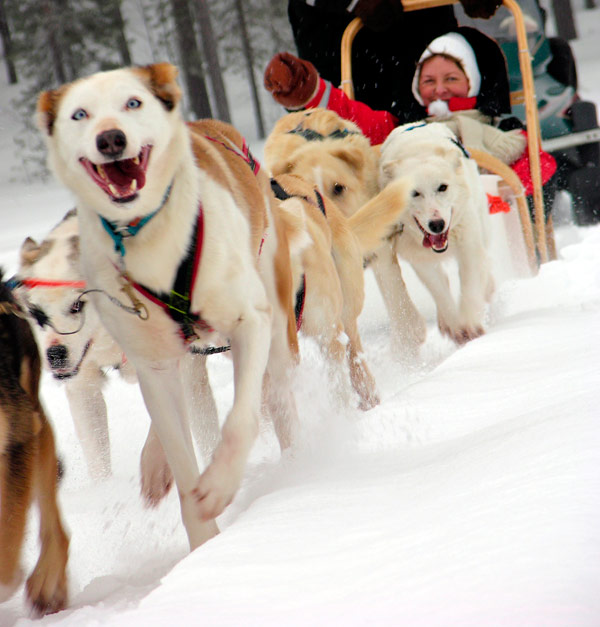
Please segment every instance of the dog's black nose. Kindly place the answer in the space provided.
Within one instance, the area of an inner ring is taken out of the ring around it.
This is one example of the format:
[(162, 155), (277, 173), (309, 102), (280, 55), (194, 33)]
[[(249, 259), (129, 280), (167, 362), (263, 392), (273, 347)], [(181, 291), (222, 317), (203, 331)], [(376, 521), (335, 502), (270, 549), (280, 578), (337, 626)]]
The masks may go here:
[(428, 224), (428, 226), (431, 232), (437, 234), (437, 233), (441, 233), (444, 231), (445, 227), (445, 221), (442, 219), (439, 219), (435, 220), (431, 220)]
[(48, 348), (46, 352), (47, 359), (51, 368), (56, 369), (63, 368), (67, 365), (68, 355), (68, 350), (66, 346), (58, 344), (60, 345), (54, 345)]
[(105, 156), (115, 158), (121, 155), (125, 149), (127, 142), (124, 132), (118, 129), (112, 129), (100, 133), (96, 138), (96, 143), (98, 151)]

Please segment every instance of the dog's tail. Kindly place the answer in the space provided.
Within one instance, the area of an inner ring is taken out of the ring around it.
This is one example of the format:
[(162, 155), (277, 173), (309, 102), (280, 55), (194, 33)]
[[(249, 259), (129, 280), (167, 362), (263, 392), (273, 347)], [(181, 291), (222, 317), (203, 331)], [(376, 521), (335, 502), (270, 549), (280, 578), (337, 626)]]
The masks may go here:
[(349, 218), (350, 227), (358, 239), (363, 257), (368, 255), (378, 249), (384, 241), (401, 230), (401, 217), (408, 203), (408, 196), (413, 186), (412, 181), (407, 178), (400, 178), (391, 182), (376, 196), (363, 206)]

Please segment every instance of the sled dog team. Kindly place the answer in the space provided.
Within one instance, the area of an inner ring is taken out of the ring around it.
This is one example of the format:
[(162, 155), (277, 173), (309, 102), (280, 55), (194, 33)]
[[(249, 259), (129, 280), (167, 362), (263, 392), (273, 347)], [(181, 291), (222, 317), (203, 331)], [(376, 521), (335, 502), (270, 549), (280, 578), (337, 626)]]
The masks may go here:
[[(265, 164), (255, 160), (241, 135), (231, 126), (211, 119), (189, 123), (182, 119), (176, 68), (166, 63), (99, 73), (39, 95), (38, 121), (47, 141), (50, 168), (76, 198), (76, 205), (40, 244), (29, 238), (22, 244), (20, 271), (0, 304), (0, 336), (3, 360), (13, 365), (0, 384), (1, 519), (0, 538), (0, 599), (8, 597), (20, 583), (19, 554), (31, 492), (40, 502), (42, 537), (40, 559), (26, 586), (29, 600), (41, 614), (65, 607), (68, 542), (54, 501), (58, 469), (50, 430), (37, 396), (40, 358), (23, 318), (31, 316), (42, 360), (55, 378), (63, 380), (76, 429), (92, 478), (110, 473), (109, 438), (102, 387), (106, 368), (117, 368), (127, 381), (138, 382), (152, 423), (140, 460), (142, 493), (148, 503), (157, 504), (176, 483), (183, 521), (192, 550), (219, 532), (215, 520), (236, 495), (263, 414), (270, 416), (282, 450), (291, 445), (298, 421), (293, 392), (293, 370), (299, 359), (298, 333), (314, 337), (330, 367), (332, 387), (342, 402), (368, 410), (380, 402), (375, 381), (365, 360), (357, 320), (364, 303), (364, 265), (373, 270), (389, 316), (393, 351), (414, 354), (425, 339), (426, 325), (406, 290), (397, 257), (408, 261), (434, 298), (440, 331), (459, 344), (482, 335), (484, 306), (494, 290), (484, 236), (486, 203), (476, 167), (445, 125), (433, 124), (398, 127), (377, 153), (354, 124), (322, 109), (284, 115), (265, 144)], [(220, 429), (206, 370), (207, 352), (227, 350), (234, 368), (234, 398)], [(461, 297), (456, 305), (442, 264), (448, 255), (457, 257)], [(206, 459), (201, 473), (194, 452), (194, 439)], [(15, 469), (17, 458), (27, 465), (27, 473)], [(5, 329), (17, 325), (19, 334)]]

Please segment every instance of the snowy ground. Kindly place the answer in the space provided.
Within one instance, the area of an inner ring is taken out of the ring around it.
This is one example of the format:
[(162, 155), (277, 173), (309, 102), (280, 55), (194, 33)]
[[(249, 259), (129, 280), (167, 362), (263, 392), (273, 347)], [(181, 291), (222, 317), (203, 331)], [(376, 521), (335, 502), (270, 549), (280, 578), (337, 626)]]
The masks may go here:
[[(367, 273), (367, 304), (359, 322), (367, 357), (379, 385), (382, 404), (368, 413), (338, 411), (326, 391), (323, 365), (312, 343), (302, 342), (303, 361), (297, 376), (297, 397), (303, 426), (301, 436), (291, 455), (281, 458), (269, 425), (265, 425), (254, 449), (241, 491), (219, 520), (222, 533), (190, 555), (175, 493), (152, 512), (140, 501), (138, 463), (149, 420), (137, 388), (112, 378), (107, 390), (115, 476), (97, 484), (88, 479), (62, 388), (45, 376), (42, 393), (67, 471), (59, 495), (70, 536), (70, 609), (39, 622), (50, 625), (334, 625), (545, 625), (593, 626), (600, 624), (600, 415), (597, 398), (600, 372), (600, 227), (577, 228), (564, 219), (556, 229), (560, 260), (544, 265), (536, 277), (507, 278), (499, 287), (489, 311), (486, 335), (458, 350), (435, 329), (432, 302), (409, 274), (415, 299), (429, 319), (429, 336), (417, 363), (399, 363), (389, 351), (387, 319), (371, 274)], [(0, 264), (13, 272), (21, 242), (27, 234), (40, 239), (71, 205), (68, 194), (55, 184), (9, 182), (12, 164), (10, 91), (3, 83), (0, 104), (0, 153), (2, 194), (0, 198)], [(579, 40), (572, 43), (578, 60), (582, 95), (600, 104), (600, 62), (597, 58), (600, 10), (578, 12)], [(210, 362), (210, 377), (221, 415), (226, 412), (232, 393), (230, 364), (217, 355)], [(0, 626), (31, 625), (21, 592), (0, 607)], [(36, 561), (36, 522), (33, 516), (24, 556), (24, 567), (30, 571)]]

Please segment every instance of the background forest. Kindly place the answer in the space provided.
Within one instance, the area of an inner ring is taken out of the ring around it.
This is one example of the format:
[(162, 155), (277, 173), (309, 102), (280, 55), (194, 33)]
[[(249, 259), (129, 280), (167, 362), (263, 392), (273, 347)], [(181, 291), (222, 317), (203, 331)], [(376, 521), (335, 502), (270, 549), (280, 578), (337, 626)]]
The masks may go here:
[[(27, 179), (45, 174), (40, 135), (34, 127), (34, 108), (39, 90), (51, 88), (94, 72), (131, 64), (140, 65), (161, 61), (169, 61), (179, 66), (181, 82), (185, 89), (184, 110), (188, 118), (214, 117), (232, 122), (259, 139), (263, 138), (274, 120), (281, 115), (281, 107), (275, 107), (262, 88), (262, 72), (270, 57), (279, 50), (294, 49), (286, 11), (287, 3), (276, 0), (77, 0), (0, 0), (0, 29), (9, 84), (23, 84), (20, 95), (14, 103), (15, 109), (21, 112), (23, 131), (16, 140), (19, 174)], [(232, 119), (239, 109), (249, 119), (242, 121)], [(240, 101), (249, 103), (247, 107), (239, 107)], [(226, 76), (236, 77), (234, 81), (225, 81)], [(235, 113), (229, 106), (236, 102)]]

